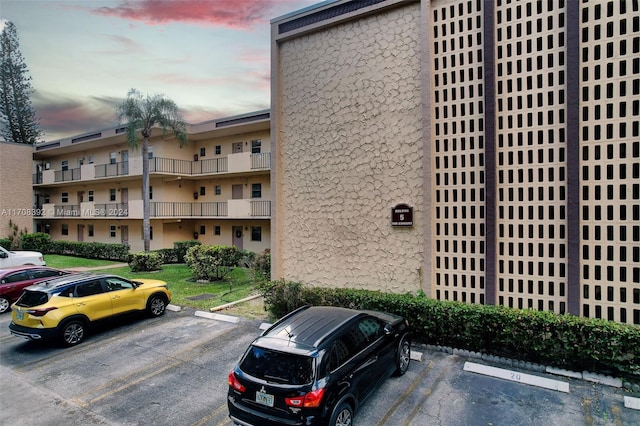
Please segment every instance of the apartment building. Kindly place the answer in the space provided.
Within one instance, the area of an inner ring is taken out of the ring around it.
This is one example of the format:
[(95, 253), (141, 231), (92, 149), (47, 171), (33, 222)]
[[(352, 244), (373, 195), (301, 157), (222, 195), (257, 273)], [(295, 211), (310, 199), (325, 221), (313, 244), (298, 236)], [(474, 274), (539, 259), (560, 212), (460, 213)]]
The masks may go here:
[[(272, 276), (317, 285), (419, 292), (436, 299), (536, 309), (640, 325), (640, 8), (638, 0), (331, 0), (272, 20), (272, 138), (274, 199), (272, 225)], [(397, 220), (401, 210), (411, 219)]]
[[(173, 137), (163, 137), (161, 129), (154, 129), (149, 147), (150, 189), (151, 250), (173, 247), (175, 241), (198, 239), (204, 244), (225, 244), (260, 253), (270, 246), (271, 187), (270, 179), (270, 111), (264, 111), (219, 119), (188, 126), (188, 144), (183, 146)], [(128, 146), (123, 127), (116, 127), (37, 145), (34, 149), (33, 189), (36, 209), (35, 231), (49, 233), (54, 240), (87, 241), (128, 244), (132, 252), (143, 250), (142, 229), (142, 158), (140, 149), (135, 150)]]
[[(15, 224), (21, 232), (26, 229), (28, 233), (33, 232), (33, 207), (31, 181), (31, 162), (33, 149), (32, 145), (8, 142), (0, 140), (0, 238), (6, 238), (12, 231), (8, 223)], [(17, 168), (16, 165), (24, 165)]]

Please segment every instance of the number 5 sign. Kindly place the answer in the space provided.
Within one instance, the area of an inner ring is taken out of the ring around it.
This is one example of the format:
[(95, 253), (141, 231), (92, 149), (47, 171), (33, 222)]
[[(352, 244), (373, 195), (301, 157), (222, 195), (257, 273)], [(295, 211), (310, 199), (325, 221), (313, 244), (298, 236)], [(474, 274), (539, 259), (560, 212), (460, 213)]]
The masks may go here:
[(391, 209), (391, 225), (401, 227), (413, 226), (413, 208), (405, 204), (399, 204)]

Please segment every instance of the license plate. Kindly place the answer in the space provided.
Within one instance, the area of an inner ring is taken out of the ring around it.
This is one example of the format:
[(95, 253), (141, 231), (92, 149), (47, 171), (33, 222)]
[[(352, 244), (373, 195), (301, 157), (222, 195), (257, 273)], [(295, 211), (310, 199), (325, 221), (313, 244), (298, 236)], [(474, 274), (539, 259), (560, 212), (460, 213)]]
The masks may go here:
[(17, 310), (16, 314), (16, 318), (19, 320), (22, 320), (24, 317), (24, 313), (22, 311), (18, 310)]
[(274, 405), (274, 395), (269, 394), (261, 392), (257, 391), (259, 392), (256, 392), (256, 402), (263, 405), (271, 407), (275, 406)]

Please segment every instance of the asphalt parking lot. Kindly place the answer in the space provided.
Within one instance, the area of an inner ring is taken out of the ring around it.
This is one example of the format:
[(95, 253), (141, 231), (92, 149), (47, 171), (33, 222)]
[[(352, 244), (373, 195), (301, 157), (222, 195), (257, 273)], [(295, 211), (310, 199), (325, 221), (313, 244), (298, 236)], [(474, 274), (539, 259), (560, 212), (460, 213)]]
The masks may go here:
[[(202, 317), (187, 309), (179, 312), (168, 311), (163, 317), (152, 319), (134, 317), (102, 327), (78, 347), (65, 348), (52, 344), (30, 342), (9, 335), (10, 315), (0, 315), (0, 409), (2, 424), (55, 425), (230, 425), (226, 408), (227, 374), (253, 338), (259, 334), (261, 321), (241, 318), (235, 323)], [(450, 353), (415, 346), (414, 351), (423, 354), (422, 362), (413, 361), (406, 375), (388, 380), (362, 407), (355, 420), (359, 425), (640, 425), (640, 410), (624, 407), (624, 396), (634, 396), (623, 389), (593, 382), (491, 363)], [(467, 371), (464, 364), (469, 362), (506, 368), (518, 376), (528, 374), (560, 381), (568, 385), (568, 393)]]

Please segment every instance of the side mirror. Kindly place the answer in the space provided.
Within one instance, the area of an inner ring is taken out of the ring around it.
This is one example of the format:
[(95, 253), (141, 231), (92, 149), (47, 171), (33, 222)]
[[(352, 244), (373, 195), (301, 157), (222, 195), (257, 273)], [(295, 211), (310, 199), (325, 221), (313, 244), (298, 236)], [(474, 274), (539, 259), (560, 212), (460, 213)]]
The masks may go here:
[(7, 258), (8, 256), (8, 254), (2, 251), (1, 253), (0, 251), (0, 258)]

